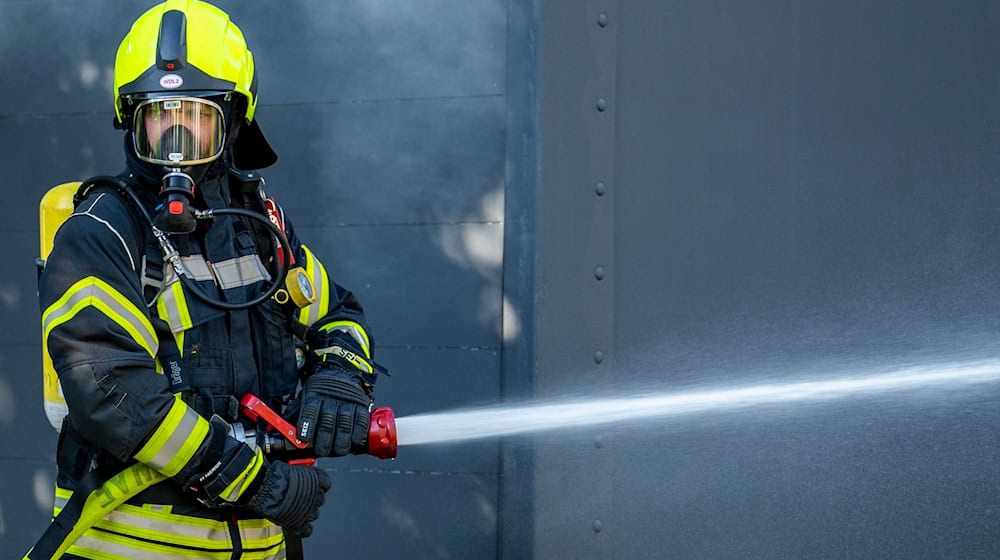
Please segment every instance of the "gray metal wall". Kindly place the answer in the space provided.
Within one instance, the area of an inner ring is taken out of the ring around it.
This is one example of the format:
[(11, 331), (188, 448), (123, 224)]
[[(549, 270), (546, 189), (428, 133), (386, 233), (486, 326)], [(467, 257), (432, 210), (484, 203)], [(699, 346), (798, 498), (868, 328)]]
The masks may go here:
[[(262, 73), (260, 119), (283, 160), (266, 175), (306, 238), (368, 305), (382, 361), (394, 371), (379, 388), (379, 399), (404, 414), (526, 397), (606, 396), (877, 371), (907, 364), (994, 357), (998, 348), (998, 84), (1000, 8), (993, 2), (879, 2), (512, 0), (329, 3), (318, 1), (220, 3), (246, 31)], [(328, 507), (307, 549), (319, 558), (987, 558), (997, 557), (997, 389), (984, 385), (975, 391), (886, 395), (804, 407), (767, 409), (443, 447), (404, 448), (394, 464), (363, 457), (323, 462), (336, 479), (332, 499), (361, 509), (350, 517)], [(55, 437), (42, 416), (33, 261), (37, 245), (36, 201), (51, 184), (120, 168), (119, 133), (111, 129), (109, 73), (115, 46), (129, 23), (150, 2), (0, 0), (0, 141), (7, 176), (8, 218), (1, 223), (11, 271), (0, 289), (0, 425), (14, 443), (0, 453), (0, 558), (16, 558), (48, 521)]]
[[(305, 241), (323, 258), (336, 279), (356, 292), (366, 306), (375, 335), (377, 359), (391, 369), (392, 377), (381, 380), (377, 398), (401, 415), (461, 405), (497, 403), (501, 396), (502, 266), (508, 119), (507, 83), (508, 1), (435, 0), (374, 2), (309, 0), (288, 2), (218, 2), (242, 28), (256, 57), (260, 78), (259, 120), (281, 159), (266, 175), (269, 192), (282, 201)], [(0, 0), (0, 151), (6, 175), (7, 217), (0, 224), (9, 265), (0, 287), (0, 422), (10, 444), (0, 451), (0, 558), (18, 558), (46, 525), (51, 511), (55, 434), (48, 426), (41, 409), (40, 340), (33, 262), (37, 252), (37, 202), (50, 185), (122, 169), (120, 132), (111, 129), (111, 73), (116, 46), (130, 24), (152, 1), (105, 0), (86, 2)], [(500, 455), (497, 441), (435, 449), (404, 449), (393, 463), (363, 457), (321, 462), (336, 481), (316, 534), (305, 546), (315, 558), (496, 558), (500, 528)]]
[[(995, 2), (884, 1), (870, 2), (587, 0), (542, 3), (539, 67), (540, 186), (538, 208), (537, 394), (579, 393), (606, 396), (698, 386), (720, 387), (871, 372), (941, 361), (995, 358), (1000, 348), (1000, 235), (999, 5)], [(533, 551), (537, 558), (995, 558), (1000, 552), (998, 522), (998, 388), (992, 384), (969, 389), (879, 395), (798, 407), (772, 407), (601, 429), (535, 440)]]

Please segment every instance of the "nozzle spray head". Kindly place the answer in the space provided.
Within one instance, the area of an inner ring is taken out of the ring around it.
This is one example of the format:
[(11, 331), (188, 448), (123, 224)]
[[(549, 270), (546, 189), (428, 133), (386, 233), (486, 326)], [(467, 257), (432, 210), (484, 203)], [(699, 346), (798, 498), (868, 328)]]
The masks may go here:
[(368, 437), (368, 453), (381, 459), (388, 459), (395, 458), (397, 454), (397, 434), (394, 413), (390, 407), (379, 407), (372, 412), (370, 418), (370, 425)]

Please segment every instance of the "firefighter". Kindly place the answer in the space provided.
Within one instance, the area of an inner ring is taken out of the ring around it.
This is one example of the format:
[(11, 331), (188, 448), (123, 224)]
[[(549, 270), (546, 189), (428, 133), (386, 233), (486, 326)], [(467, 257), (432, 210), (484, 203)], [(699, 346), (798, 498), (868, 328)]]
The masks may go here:
[[(67, 558), (235, 558), (276, 559), (294, 556), (293, 543), (311, 534), (331, 481), (323, 469), (281, 462), (231, 435), (233, 423), (254, 427), (239, 411), (238, 398), (251, 392), (291, 420), (319, 458), (364, 451), (376, 374), (372, 341), (359, 300), (333, 280), (320, 260), (300, 241), (280, 207), (265, 193), (257, 171), (276, 160), (255, 119), (258, 79), (252, 55), (240, 30), (222, 10), (198, 0), (169, 0), (146, 11), (134, 23), (118, 49), (114, 71), (115, 125), (124, 130), (126, 170), (112, 179), (89, 181), (77, 194), (77, 208), (59, 230), (38, 285), (44, 340), (69, 407), (59, 437), (55, 511), (68, 510), (45, 535), (84, 531), (63, 546)], [(220, 215), (211, 220), (194, 220), (197, 210), (243, 208), (277, 225), (287, 242), (284, 250), (273, 230), (246, 216)], [(118, 487), (146, 487), (117, 506), (113, 499)], [(299, 268), (294, 280), (274, 290), (282, 266)], [(94, 520), (99, 506), (115, 508)]]

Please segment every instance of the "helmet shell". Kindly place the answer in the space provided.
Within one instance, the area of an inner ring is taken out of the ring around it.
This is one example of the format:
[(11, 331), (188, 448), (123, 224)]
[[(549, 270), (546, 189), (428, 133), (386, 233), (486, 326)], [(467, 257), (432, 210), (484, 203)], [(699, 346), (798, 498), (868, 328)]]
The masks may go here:
[(131, 95), (166, 94), (184, 94), (178, 92), (200, 92), (207, 93), (234, 92), (246, 98), (246, 121), (253, 121), (257, 98), (257, 84), (253, 57), (242, 32), (220, 8), (198, 0), (168, 0), (145, 12), (136, 20), (118, 48), (114, 70), (114, 101), (116, 117), (119, 123), (125, 123), (125, 98)]

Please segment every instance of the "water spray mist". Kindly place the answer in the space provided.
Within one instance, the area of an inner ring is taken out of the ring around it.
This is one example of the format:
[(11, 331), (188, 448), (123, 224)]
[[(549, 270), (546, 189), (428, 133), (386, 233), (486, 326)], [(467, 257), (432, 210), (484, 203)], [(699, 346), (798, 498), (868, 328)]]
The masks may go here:
[(841, 377), (825, 380), (751, 385), (637, 395), (610, 399), (580, 400), (521, 405), (501, 405), (482, 408), (407, 416), (395, 419), (399, 446), (461, 441), (632, 421), (747, 409), (761, 406), (834, 400), (855, 396), (886, 394), (927, 388), (966, 389), (982, 384), (1000, 381), (1000, 360), (929, 367), (916, 367), (870, 376)]

